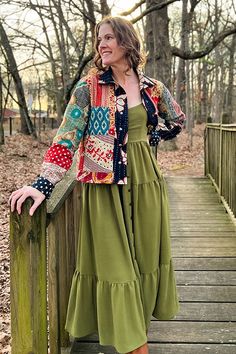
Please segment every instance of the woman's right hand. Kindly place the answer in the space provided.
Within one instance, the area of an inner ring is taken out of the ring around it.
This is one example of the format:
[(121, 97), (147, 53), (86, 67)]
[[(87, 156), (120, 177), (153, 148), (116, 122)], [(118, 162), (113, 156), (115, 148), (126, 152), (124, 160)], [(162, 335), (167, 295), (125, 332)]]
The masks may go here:
[(30, 186), (23, 186), (23, 187), (13, 192), (10, 196), (8, 203), (9, 204), (11, 208), (11, 212), (12, 212), (16, 209), (19, 215), (20, 213), (21, 215), (21, 209), (22, 205), (27, 198), (30, 197), (35, 201), (30, 209), (29, 214), (32, 216), (37, 208), (43, 201), (45, 199), (45, 195), (35, 188)]

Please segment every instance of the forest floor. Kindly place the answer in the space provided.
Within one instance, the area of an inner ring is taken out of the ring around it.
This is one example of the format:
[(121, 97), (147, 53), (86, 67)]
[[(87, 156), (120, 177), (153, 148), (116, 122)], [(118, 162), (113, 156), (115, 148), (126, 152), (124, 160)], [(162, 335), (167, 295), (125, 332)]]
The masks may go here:
[[(0, 293), (0, 354), (10, 354), (10, 268), (9, 261), (10, 257), (9, 246), (9, 208), (7, 203), (10, 193), (16, 189), (31, 183), (40, 172), (40, 168), (44, 153), (50, 145), (50, 143), (56, 130), (42, 134), (41, 143), (29, 136), (18, 134), (6, 138), (5, 144), (0, 150), (0, 233)], [(191, 150), (190, 147), (188, 134), (184, 131), (176, 138), (178, 150), (174, 151), (165, 151), (163, 143), (159, 145), (157, 159), (164, 176), (204, 176), (204, 124), (194, 126), (193, 133), (193, 145)]]

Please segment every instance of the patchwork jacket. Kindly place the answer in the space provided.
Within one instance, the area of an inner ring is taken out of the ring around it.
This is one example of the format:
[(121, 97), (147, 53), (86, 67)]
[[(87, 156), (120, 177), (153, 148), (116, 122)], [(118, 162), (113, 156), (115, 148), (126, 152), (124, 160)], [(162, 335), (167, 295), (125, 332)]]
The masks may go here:
[[(55, 184), (62, 179), (65, 173), (71, 166), (74, 153), (78, 148), (77, 175), (77, 180), (86, 183), (113, 184), (127, 184), (127, 153), (128, 131), (128, 110), (126, 93), (122, 87), (116, 85), (112, 76), (112, 69), (108, 70), (101, 74), (89, 74), (81, 79), (75, 87), (70, 100), (66, 108), (63, 119), (51, 146), (45, 155), (40, 176), (32, 185), (43, 193), (48, 199)], [(142, 102), (147, 112), (147, 132), (149, 139), (149, 145), (155, 146), (161, 139), (165, 140), (172, 139), (181, 131), (185, 117), (179, 106), (175, 101), (166, 87), (159, 81), (150, 78), (138, 71), (140, 86), (140, 91)], [(160, 123), (158, 118), (162, 119), (164, 124)]]

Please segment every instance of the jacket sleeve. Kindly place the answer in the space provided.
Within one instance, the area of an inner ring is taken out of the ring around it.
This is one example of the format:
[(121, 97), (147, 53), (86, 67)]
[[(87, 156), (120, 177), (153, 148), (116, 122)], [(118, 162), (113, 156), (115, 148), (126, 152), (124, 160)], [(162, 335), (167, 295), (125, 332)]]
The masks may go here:
[(173, 139), (176, 135), (180, 133), (183, 127), (184, 122), (186, 118), (185, 114), (182, 111), (180, 107), (174, 99), (167, 88), (166, 88), (164, 84), (161, 84), (160, 94), (160, 98), (158, 104), (158, 116), (164, 120), (164, 124), (159, 124), (158, 127), (151, 132), (150, 145), (156, 145), (161, 140), (168, 140)]
[(64, 114), (62, 122), (53, 140), (52, 144), (45, 154), (39, 178), (32, 184), (32, 187), (36, 188), (45, 195), (48, 200), (56, 183), (60, 181), (64, 176), (66, 172), (71, 166), (74, 154), (83, 136), (87, 123), (89, 107), (90, 107), (90, 96), (88, 84), (85, 79), (80, 79), (72, 93), (71, 97)]

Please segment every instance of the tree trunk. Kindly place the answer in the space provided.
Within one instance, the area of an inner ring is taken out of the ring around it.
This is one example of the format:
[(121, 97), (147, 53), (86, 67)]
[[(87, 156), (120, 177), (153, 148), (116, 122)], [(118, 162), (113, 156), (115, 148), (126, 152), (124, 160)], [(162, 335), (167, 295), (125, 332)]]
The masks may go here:
[[(171, 86), (171, 48), (169, 38), (169, 20), (166, 5), (166, 7), (160, 10), (151, 12), (147, 15), (146, 22), (146, 51), (148, 52), (148, 56), (146, 66), (146, 71), (147, 75), (151, 76), (159, 80), (165, 84), (169, 89)], [(146, 0), (146, 4), (147, 8), (155, 4), (154, 0)]]
[[(221, 54), (219, 50), (219, 46), (218, 45), (215, 49), (214, 53), (215, 59), (215, 91), (213, 99), (212, 114), (212, 118), (213, 122), (220, 122), (221, 111), (220, 108), (220, 81), (219, 83), (220, 68)], [(219, 31), (219, 25), (218, 6), (218, 0), (215, 0), (215, 35), (218, 35)]]
[(56, 103), (57, 119), (59, 121), (61, 121), (62, 115), (62, 103), (61, 105), (62, 98), (60, 88), (59, 90), (58, 79), (56, 69), (56, 62), (54, 58), (53, 52), (50, 40), (44, 18), (40, 9), (35, 8), (34, 9), (38, 14), (41, 20), (42, 24), (43, 31), (45, 35), (47, 43), (49, 56), (51, 67), (53, 83), (53, 90)]
[(207, 122), (208, 120), (208, 88), (207, 84), (208, 70), (208, 66), (207, 59), (205, 58), (203, 58), (202, 75), (201, 74), (202, 79), (202, 83), (201, 98), (201, 121), (203, 122)]
[(3, 145), (4, 143), (4, 136), (3, 119), (3, 97), (2, 82), (1, 69), (1, 65), (0, 67), (0, 145)]
[(0, 22), (0, 37), (1, 43), (5, 51), (8, 62), (8, 68), (13, 78), (15, 86), (18, 102), (20, 112), (21, 122), (21, 132), (24, 134), (32, 134), (36, 138), (36, 134), (31, 120), (29, 116), (26, 102), (22, 83), (18, 70), (14, 55), (10, 44), (6, 33), (1, 21)]
[(229, 72), (228, 74), (229, 76), (228, 85), (227, 96), (227, 100), (226, 111), (228, 112), (229, 120), (230, 123), (233, 123), (233, 96), (234, 84), (233, 86), (234, 81), (234, 77), (235, 61), (236, 40), (236, 33), (232, 38), (232, 40), (230, 50)]
[(100, 0), (100, 6), (102, 17), (102, 18), (106, 16), (110, 15), (111, 11), (107, 3), (107, 0)]
[[(186, 112), (186, 81), (185, 64), (185, 60), (181, 58), (179, 58), (179, 62), (177, 74), (176, 87), (176, 98), (177, 102), (179, 102), (184, 112), (185, 110)], [(189, 19), (189, 15), (187, 9), (188, 0), (183, 0), (182, 3), (182, 18), (181, 39), (181, 50), (186, 51), (189, 49), (187, 44), (189, 32), (188, 31), (189, 23), (188, 25)]]

